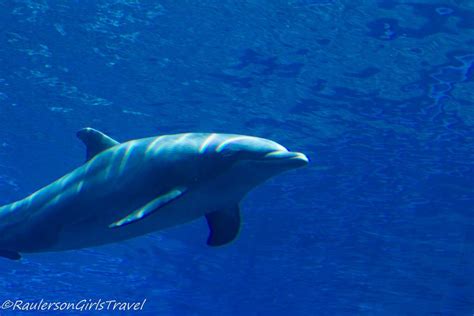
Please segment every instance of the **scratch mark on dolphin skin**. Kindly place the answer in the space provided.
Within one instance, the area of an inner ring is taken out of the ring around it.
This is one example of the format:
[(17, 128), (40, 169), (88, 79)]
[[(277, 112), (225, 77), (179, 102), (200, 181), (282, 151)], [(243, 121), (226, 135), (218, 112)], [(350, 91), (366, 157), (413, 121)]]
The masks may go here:
[(191, 135), (190, 133), (186, 133), (182, 135), (176, 140), (175, 145), (181, 144), (183, 142)]
[(12, 205), (11, 203), (10, 210), (10, 211), (13, 210), (18, 206), (19, 202), (18, 200), (16, 203), (15, 201)]
[(217, 135), (214, 133), (212, 134), (206, 138), (199, 148), (199, 153), (202, 154), (204, 153), (209, 145), (212, 141)]
[(146, 150), (145, 153), (146, 157), (149, 157), (147, 156), (153, 153), (151, 152), (157, 153), (164, 144), (162, 144), (159, 146), (156, 145), (159, 143), (162, 139), (163, 141), (163, 136), (159, 136), (161, 137), (158, 137), (152, 142), (148, 145)]
[(55, 204), (61, 199), (62, 195), (63, 194), (59, 194), (57, 195), (52, 199), (47, 202), (43, 207), (43, 208), (47, 208)]
[(133, 142), (131, 142), (127, 144), (124, 155), (121, 160), (119, 168), (119, 174), (122, 174), (125, 169), (126, 166), (131, 155), (135, 148)]
[(34, 193), (30, 195), (23, 200), (25, 203), (27, 208), (31, 206), (32, 203), (34, 198), (36, 195), (36, 193)]
[(93, 158), (89, 160), (86, 165), (85, 171), (85, 175), (86, 175), (90, 172), (90, 168), (91, 169), (93, 165), (94, 167), (94, 162), (97, 160), (99, 155), (95, 155), (97, 156), (91, 157)]
[(117, 160), (122, 161), (122, 156), (121, 158), (122, 152), (122, 148), (115, 148), (117, 149), (113, 149), (113, 152), (112, 157), (110, 161), (105, 170), (104, 175), (104, 179), (108, 179), (111, 175), (113, 171), (115, 166), (118, 164)]
[(67, 187), (69, 183), (69, 178), (70, 177), (67, 176), (63, 177), (58, 180), (58, 184), (60, 185), (61, 189), (63, 189), (67, 188)]
[(84, 184), (84, 180), (80, 180), (77, 185), (76, 188), (76, 192), (79, 193), (81, 192)]
[(125, 151), (123, 146), (116, 148), (112, 148), (112, 156), (109, 160), (107, 166), (103, 172), (103, 179), (107, 179), (109, 178), (117, 165), (119, 165), (119, 169), (120, 168), (123, 158), (122, 154), (123, 155), (125, 155), (129, 144), (127, 144)]
[(108, 179), (111, 175), (114, 167), (114, 164), (109, 164), (109, 165), (106, 170), (105, 173), (104, 179)]
[(217, 146), (216, 151), (216, 152), (220, 152), (225, 149), (226, 146), (231, 143), (241, 140), (250, 139), (250, 137), (246, 136), (237, 136), (239, 137), (230, 138), (226, 140)]

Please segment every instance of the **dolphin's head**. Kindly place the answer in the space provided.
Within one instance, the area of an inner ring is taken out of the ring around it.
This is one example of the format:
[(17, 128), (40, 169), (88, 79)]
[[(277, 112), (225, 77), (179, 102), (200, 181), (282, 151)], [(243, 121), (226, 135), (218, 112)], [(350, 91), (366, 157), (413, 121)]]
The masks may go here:
[(215, 149), (216, 153), (224, 159), (234, 160), (236, 164), (245, 163), (260, 168), (264, 171), (271, 170), (277, 173), (307, 165), (309, 161), (307, 157), (302, 153), (289, 151), (283, 146), (273, 141), (267, 139), (256, 137), (235, 135), (237, 136), (230, 136), (217, 145)]
[(304, 166), (308, 164), (309, 160), (303, 153), (290, 151), (283, 146), (271, 140), (256, 137), (236, 135), (226, 135), (217, 140), (213, 149), (215, 160), (226, 166), (226, 170), (223, 176), (233, 183), (240, 186), (241, 190), (244, 194), (259, 184), (274, 176), (286, 171)]

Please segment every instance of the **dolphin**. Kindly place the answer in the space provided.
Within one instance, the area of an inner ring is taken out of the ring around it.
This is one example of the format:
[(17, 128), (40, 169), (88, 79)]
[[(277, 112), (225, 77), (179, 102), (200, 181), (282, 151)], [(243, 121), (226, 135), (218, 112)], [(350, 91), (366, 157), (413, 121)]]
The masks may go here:
[(14, 260), (21, 259), (21, 253), (54, 252), (96, 246), (121, 241), (205, 217), (210, 231), (206, 244), (212, 246), (226, 245), (237, 237), (240, 227), (240, 216), (239, 203), (250, 190), (277, 174), (306, 165), (309, 159), (302, 153), (289, 151), (281, 145), (268, 139), (242, 135), (211, 133), (186, 133), (146, 138), (120, 143), (100, 131), (86, 127), (76, 134), (86, 147), (86, 163), (52, 183), (19, 201), (0, 207), (0, 256)]

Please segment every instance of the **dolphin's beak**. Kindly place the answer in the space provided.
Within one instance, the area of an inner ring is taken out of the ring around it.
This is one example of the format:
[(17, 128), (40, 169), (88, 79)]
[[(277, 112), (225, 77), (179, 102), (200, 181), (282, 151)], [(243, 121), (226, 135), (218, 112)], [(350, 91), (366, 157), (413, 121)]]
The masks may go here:
[(296, 168), (304, 166), (308, 164), (309, 160), (305, 154), (298, 152), (292, 152), (280, 150), (278, 151), (274, 151), (269, 153), (264, 156), (264, 160), (269, 161), (277, 161), (282, 162), (292, 168)]

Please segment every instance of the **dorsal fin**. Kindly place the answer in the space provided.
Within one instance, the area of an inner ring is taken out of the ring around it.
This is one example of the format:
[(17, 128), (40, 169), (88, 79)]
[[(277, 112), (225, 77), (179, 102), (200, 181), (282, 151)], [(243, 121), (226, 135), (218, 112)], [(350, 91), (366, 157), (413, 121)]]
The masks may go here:
[(82, 140), (85, 145), (87, 149), (86, 158), (87, 161), (94, 157), (94, 156), (107, 149), (120, 143), (110, 137), (99, 131), (92, 128), (84, 128), (77, 132), (77, 137)]

